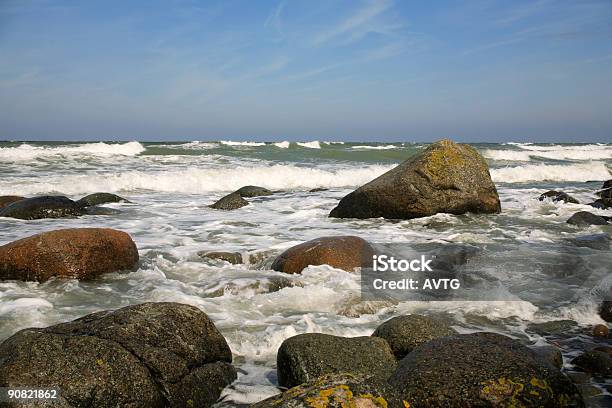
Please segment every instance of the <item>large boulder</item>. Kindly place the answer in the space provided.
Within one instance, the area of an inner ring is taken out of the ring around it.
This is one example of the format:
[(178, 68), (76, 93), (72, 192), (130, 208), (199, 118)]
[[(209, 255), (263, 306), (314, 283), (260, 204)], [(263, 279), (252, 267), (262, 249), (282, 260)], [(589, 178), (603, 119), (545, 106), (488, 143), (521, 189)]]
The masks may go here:
[(364, 374), (357, 374), (344, 373), (340, 374), (329, 374), (290, 389), (282, 393), (250, 406), (253, 408), (310, 408), (314, 407), (337, 408), (401, 408), (409, 406), (399, 399), (396, 391), (385, 382)]
[(262, 187), (249, 185), (250, 186), (244, 186), (237, 190), (236, 189), (236, 193), (243, 197), (249, 198), (251, 197), (266, 196), (271, 195), (274, 193), (267, 189)]
[(210, 205), (209, 207), (214, 209), (227, 210), (232, 210), (240, 208), (245, 206), (249, 204), (246, 200), (244, 200), (240, 194), (235, 192), (230, 194), (223, 197), (216, 202)]
[(367, 267), (372, 266), (372, 258), (374, 254), (374, 250), (368, 242), (361, 238), (354, 236), (336, 236), (334, 237), (322, 237), (291, 247), (278, 256), (271, 265), (271, 269), (282, 272), (292, 274), (299, 273), (305, 268), (311, 265), (315, 266), (324, 264), (350, 272), (359, 267)]
[(25, 197), (20, 196), (8, 195), (6, 196), (0, 196), (0, 210), (9, 205), (15, 202), (25, 199)]
[(90, 194), (82, 198), (75, 203), (83, 207), (95, 206), (97, 205), (109, 203), (115, 203), (119, 202), (124, 203), (131, 203), (126, 199), (114, 194), (100, 192), (102, 193), (96, 193)]
[(384, 380), (390, 376), (397, 364), (389, 346), (385, 340), (375, 337), (357, 337), (349, 338), (317, 333), (307, 333), (288, 338), (281, 345), (277, 354), (277, 370), (279, 385), (286, 387), (292, 387), (315, 379), (323, 375), (336, 373), (367, 374)]
[(29, 387), (44, 388), (57, 387), (61, 389), (61, 407), (131, 407), (209, 407), (217, 400), (223, 388), (236, 379), (236, 372), (231, 364), (232, 356), (226, 341), (206, 314), (192, 306), (175, 303), (146, 303), (113, 311), (98, 312), (73, 321), (45, 328), (33, 328), (20, 331), (0, 345), (0, 387)]
[(417, 315), (396, 316), (382, 324), (373, 332), (372, 336), (379, 337), (385, 339), (390, 346), (395, 356), (398, 361), (402, 359), (416, 347), (433, 339), (456, 334), (448, 325), (436, 319), (427, 316)]
[(0, 279), (9, 280), (37, 281), (42, 282), (54, 277), (87, 280), (93, 279), (105, 273), (114, 272), (133, 269), (138, 264), (139, 256), (135, 243), (127, 233), (111, 229), (91, 228), (76, 228), (51, 231), (32, 236), (0, 246)]
[(80, 216), (84, 214), (83, 208), (75, 202), (64, 196), (42, 196), (40, 197), (28, 198), (16, 201), (0, 210), (0, 217), (7, 217), (28, 220), (47, 218), (58, 218), (74, 216)]
[(439, 338), (420, 345), (398, 363), (398, 367), (389, 380), (390, 384), (398, 389), (401, 397), (409, 402), (410, 406), (421, 407), (537, 407), (580, 407), (584, 406), (579, 392), (572, 382), (555, 367), (547, 363), (532, 351), (515, 340), (504, 336), (492, 333), (476, 333)]
[(502, 210), (495, 186), (492, 181), (486, 161), (473, 147), (463, 144), (457, 144), (449, 140), (442, 140), (431, 145), (427, 148), (396, 167), (344, 197), (330, 213), (330, 217), (347, 218), (367, 218), (408, 219), (429, 216), (440, 213), (462, 214), (467, 212), (480, 213), (498, 213)]
[(552, 200), (553, 202), (557, 202), (562, 201), (566, 203), (571, 203), (578, 204), (579, 201), (566, 193), (559, 191), (551, 190), (541, 194), (538, 198), (538, 200), (542, 201), (548, 198)]
[(585, 211), (581, 211), (572, 215), (566, 222), (572, 225), (580, 226), (599, 225), (606, 225), (608, 224), (607, 220), (603, 217)]

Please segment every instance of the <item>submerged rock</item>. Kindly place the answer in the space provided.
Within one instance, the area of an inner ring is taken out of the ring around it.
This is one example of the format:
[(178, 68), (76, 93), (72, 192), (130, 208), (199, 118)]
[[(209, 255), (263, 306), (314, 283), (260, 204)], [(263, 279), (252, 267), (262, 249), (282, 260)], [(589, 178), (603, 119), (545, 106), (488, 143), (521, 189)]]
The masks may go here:
[(612, 199), (598, 199), (591, 203), (587, 204), (595, 208), (601, 209), (605, 209), (612, 208)]
[(310, 265), (327, 265), (350, 272), (359, 267), (367, 267), (372, 265), (372, 257), (374, 254), (374, 250), (369, 243), (361, 238), (354, 236), (337, 236), (333, 237), (323, 237), (312, 240), (287, 249), (274, 260), (271, 269), (282, 272), (291, 274), (300, 273), (302, 270)]
[(138, 263), (139, 257), (135, 243), (127, 233), (111, 229), (91, 228), (76, 228), (51, 231), (32, 236), (0, 246), (0, 279), (9, 280), (37, 281), (42, 282), (54, 277), (87, 280), (93, 279), (105, 273), (114, 272), (133, 269)]
[(388, 381), (411, 406), (420, 407), (530, 407), (584, 407), (579, 391), (573, 383), (556, 368), (540, 359), (529, 349), (513, 339), (493, 333), (474, 333), (435, 339), (419, 346), (399, 362), (397, 369)]
[(572, 364), (584, 371), (592, 374), (602, 376), (606, 378), (612, 378), (612, 356), (608, 353), (601, 351), (591, 350), (593, 351), (588, 351), (575, 358), (571, 362)]
[(477, 150), (468, 145), (455, 143), (449, 140), (442, 140), (431, 145), (420, 153), (412, 157), (393, 169), (345, 196), (331, 212), (329, 217), (348, 218), (367, 218), (408, 219), (429, 216), (439, 213), (462, 214), (467, 212), (480, 213), (499, 213), (501, 209), (499, 198), (494, 184), (491, 179), (487, 163)]
[(246, 200), (244, 200), (240, 194), (235, 192), (230, 194), (223, 197), (213, 204), (209, 206), (210, 208), (224, 210), (232, 210), (240, 208), (245, 206), (249, 204)]
[(396, 316), (385, 322), (379, 326), (372, 335), (373, 336), (385, 339), (390, 346), (395, 357), (398, 361), (402, 359), (416, 347), (433, 339), (456, 334), (456, 332), (443, 322), (427, 316), (415, 315)]
[(234, 252), (212, 251), (201, 251), (197, 253), (201, 258), (205, 258), (222, 260), (228, 262), (232, 264), (243, 264), (243, 258), (241, 252)]
[(42, 196), (40, 197), (28, 198), (16, 201), (0, 210), (0, 217), (7, 217), (28, 220), (47, 218), (58, 218), (74, 216), (80, 216), (84, 214), (84, 209), (75, 202), (64, 196)]
[(273, 192), (265, 188), (257, 186), (253, 186), (249, 185), (250, 186), (244, 186), (234, 192), (238, 194), (242, 197), (247, 197), (245, 198), (264, 196), (272, 195)]
[(61, 387), (61, 406), (68, 407), (94, 406), (99, 408), (124, 407), (209, 407), (218, 399), (222, 389), (236, 378), (236, 372), (231, 364), (232, 356), (226, 341), (206, 314), (192, 306), (176, 303), (146, 303), (111, 311), (98, 312), (73, 321), (45, 328), (33, 328), (20, 331), (0, 345), (0, 387)]
[(585, 211), (581, 211), (572, 215), (567, 221), (567, 223), (578, 226), (601, 225), (607, 225), (608, 223), (605, 218)]
[(557, 202), (562, 201), (566, 203), (574, 203), (578, 205), (579, 201), (564, 192), (551, 190), (541, 194), (538, 198), (541, 202), (547, 198), (551, 198), (553, 202)]
[(364, 374), (341, 373), (343, 374), (329, 374), (290, 389), (282, 393), (252, 405), (251, 408), (310, 408), (314, 407), (339, 408), (402, 408), (407, 406), (398, 396), (396, 391), (385, 382)]
[(536, 333), (543, 336), (550, 335), (562, 334), (572, 330), (578, 327), (577, 321), (569, 320), (555, 320), (557, 321), (552, 321), (540, 323), (532, 323), (527, 326), (527, 331), (531, 332)]
[(608, 300), (604, 300), (600, 306), (599, 310), (599, 314), (601, 318), (607, 322), (612, 322), (612, 301)]
[(7, 196), (0, 196), (0, 210), (9, 205), (15, 202), (25, 199), (25, 197), (9, 195)]
[(118, 202), (127, 203), (131, 203), (127, 199), (110, 193), (95, 193), (86, 196), (75, 202), (81, 206), (86, 207), (109, 203), (114, 203)]
[(600, 234), (594, 234), (579, 236), (568, 240), (575, 245), (581, 247), (587, 247), (592, 249), (601, 250), (610, 250), (610, 243), (611, 239), (608, 234), (604, 233)]
[(292, 387), (315, 379), (323, 375), (345, 373), (370, 375), (384, 380), (390, 376), (396, 365), (395, 359), (389, 346), (385, 340), (375, 337), (357, 337), (349, 338), (317, 333), (307, 333), (288, 338), (281, 345), (277, 354), (277, 368), (279, 385), (286, 387)]

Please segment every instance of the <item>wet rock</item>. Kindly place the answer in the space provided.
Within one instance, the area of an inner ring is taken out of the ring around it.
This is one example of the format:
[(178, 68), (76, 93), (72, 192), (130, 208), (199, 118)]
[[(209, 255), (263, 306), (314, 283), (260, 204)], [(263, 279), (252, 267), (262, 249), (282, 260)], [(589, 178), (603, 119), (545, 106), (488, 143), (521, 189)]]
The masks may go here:
[(242, 197), (250, 198), (249, 197), (267, 196), (273, 194), (273, 192), (265, 188), (257, 186), (252, 186), (251, 185), (242, 187), (235, 192)]
[(587, 204), (595, 208), (601, 209), (605, 209), (612, 208), (612, 199), (598, 199), (591, 203)]
[(589, 373), (607, 378), (612, 378), (612, 357), (607, 353), (593, 350), (584, 353), (572, 360), (571, 363), (582, 370)]
[(210, 407), (218, 398), (223, 388), (236, 379), (236, 373), (231, 364), (231, 352), (225, 340), (205, 313), (192, 306), (175, 303), (146, 303), (113, 311), (98, 312), (73, 321), (41, 329), (35, 328), (22, 330), (0, 345), (0, 387), (60, 387), (64, 407), (168, 407)]
[(308, 191), (312, 193), (317, 192), (327, 191), (330, 189), (326, 188), (314, 188)]
[(435, 339), (419, 346), (398, 363), (398, 368), (388, 381), (412, 407), (508, 407), (512, 406), (535, 407), (584, 406), (579, 392), (575, 385), (555, 367), (542, 361), (529, 349), (513, 339), (493, 333), (473, 333)]
[(359, 337), (349, 338), (317, 333), (309, 333), (295, 336), (284, 341), (279, 348), (277, 355), (277, 368), (279, 385), (286, 387), (292, 387), (312, 380), (326, 374), (333, 374), (346, 373), (371, 375), (384, 380), (394, 371), (396, 363), (390, 347), (385, 340), (375, 337)]
[(287, 287), (303, 287), (303, 284), (301, 282), (283, 277), (273, 277), (268, 280), (267, 291), (269, 293), (277, 292)]
[(449, 140), (442, 140), (431, 145), (426, 149), (412, 157), (393, 169), (345, 196), (331, 212), (329, 217), (348, 218), (367, 218), (408, 219), (429, 216), (439, 213), (462, 214), (467, 212), (480, 213), (499, 213), (501, 209), (499, 198), (494, 184), (491, 179), (487, 163), (477, 150), (468, 145), (455, 143)]
[(79, 205), (83, 207), (95, 206), (97, 205), (109, 203), (119, 203), (117, 202), (126, 203), (131, 203), (127, 199), (110, 193), (95, 193), (86, 196), (75, 202)]
[(235, 192), (223, 197), (213, 204), (209, 206), (210, 208), (224, 210), (232, 210), (240, 208), (248, 205), (248, 202), (241, 197), (238, 193)]
[(598, 225), (606, 225), (608, 224), (605, 218), (585, 211), (581, 211), (572, 215), (566, 222), (573, 225), (581, 226)]
[(610, 180), (608, 180), (603, 183), (602, 188), (603, 189), (607, 189), (612, 188), (612, 179)]
[(573, 244), (580, 247), (585, 247), (598, 250), (610, 250), (610, 242), (611, 240), (609, 235), (605, 233), (599, 234), (594, 234), (579, 236), (568, 240)]
[(385, 339), (390, 346), (395, 357), (398, 361), (402, 359), (416, 347), (433, 339), (456, 334), (456, 332), (443, 322), (427, 316), (415, 315), (408, 315), (404, 316), (397, 316), (381, 324), (374, 332), (372, 336), (379, 337)]
[(0, 210), (0, 217), (7, 217), (28, 220), (47, 218), (58, 218), (74, 216), (80, 216), (84, 214), (84, 209), (75, 202), (64, 196), (42, 196), (40, 197), (28, 198), (14, 202)]
[(202, 258), (204, 258), (220, 260), (228, 262), (232, 264), (242, 264), (243, 262), (242, 254), (239, 252), (234, 252), (212, 251), (201, 251), (197, 254)]
[(561, 351), (557, 347), (546, 345), (542, 346), (530, 347), (530, 348), (535, 354), (539, 358), (543, 361), (556, 367), (559, 369), (561, 369), (563, 365), (563, 359)]
[(612, 188), (609, 188), (599, 191), (596, 193), (600, 198), (610, 200), (608, 199), (612, 199)]
[(138, 264), (139, 256), (135, 243), (127, 233), (111, 229), (91, 228), (78, 228), (51, 231), (32, 236), (0, 246), (0, 279), (9, 280), (37, 281), (42, 282), (54, 277), (84, 280), (90, 280), (107, 273), (133, 269)]
[(25, 197), (9, 195), (7, 196), (0, 196), (0, 210), (9, 205), (15, 202), (25, 199)]
[(282, 393), (250, 406), (254, 408), (310, 408), (315, 407), (338, 408), (398, 408), (407, 406), (399, 398), (396, 391), (383, 381), (361, 374), (341, 373), (343, 374), (329, 374), (290, 389)]
[(538, 198), (541, 202), (547, 198), (551, 198), (553, 202), (557, 202), (562, 201), (566, 203), (573, 203), (577, 204), (580, 202), (574, 198), (566, 193), (559, 191), (551, 190), (541, 194)]
[(310, 265), (321, 265), (325, 264), (333, 267), (347, 271), (353, 271), (355, 268), (371, 266), (374, 250), (369, 243), (361, 238), (354, 236), (337, 236), (335, 237), (324, 237), (315, 239), (290, 248), (285, 251), (274, 260), (271, 269), (282, 272), (291, 274), (300, 273), (302, 270)]
[(602, 324), (598, 324), (593, 327), (593, 336), (598, 337), (602, 337), (607, 338), (609, 333), (608, 327), (607, 326)]
[(542, 336), (551, 335), (563, 334), (574, 329), (578, 326), (576, 322), (572, 320), (558, 320), (541, 323), (532, 323), (527, 326), (527, 331), (533, 332)]
[(607, 322), (612, 322), (612, 301), (608, 300), (604, 300), (600, 306), (599, 310), (599, 314), (602, 319)]

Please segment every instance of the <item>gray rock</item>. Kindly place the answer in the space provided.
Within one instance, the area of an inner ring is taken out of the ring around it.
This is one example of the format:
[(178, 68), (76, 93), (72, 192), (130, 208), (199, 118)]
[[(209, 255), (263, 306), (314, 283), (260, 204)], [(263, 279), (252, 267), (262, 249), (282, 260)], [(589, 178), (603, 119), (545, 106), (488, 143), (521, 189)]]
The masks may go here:
[(127, 199), (110, 193), (103, 193), (101, 192), (88, 195), (75, 202), (79, 205), (83, 207), (88, 207), (102, 204), (119, 202), (124, 203), (131, 203)]
[(589, 205), (595, 208), (601, 209), (605, 209), (612, 208), (612, 199), (598, 199), (593, 202), (588, 204)]
[(608, 189), (601, 190), (596, 193), (600, 198), (605, 199), (612, 199), (612, 188), (606, 188)]
[(550, 335), (562, 334), (572, 330), (578, 327), (578, 325), (575, 321), (571, 320), (555, 320), (557, 321), (552, 321), (540, 323), (532, 323), (527, 326), (527, 331), (529, 331), (543, 336)]
[(249, 185), (250, 186), (244, 186), (234, 192), (238, 194), (242, 197), (248, 198), (252, 197), (265, 196), (272, 195), (273, 192), (265, 188), (257, 186), (253, 186)]
[(238, 193), (235, 192), (230, 194), (223, 197), (213, 204), (209, 206), (210, 208), (224, 210), (232, 210), (240, 208), (245, 206), (249, 204), (248, 202), (241, 197)]
[(574, 203), (578, 205), (579, 201), (566, 193), (559, 191), (551, 190), (541, 194), (538, 198), (541, 202), (547, 198), (551, 198), (553, 202), (557, 202), (562, 201), (566, 203)]
[(584, 353), (572, 360), (571, 363), (582, 370), (589, 373), (606, 378), (612, 378), (612, 356), (606, 352), (593, 350)]
[(225, 340), (205, 313), (192, 306), (175, 303), (146, 303), (113, 311), (98, 312), (73, 321), (41, 329), (24, 329), (0, 344), (0, 387), (34, 387), (59, 386), (66, 407), (162, 407), (211, 406), (218, 398), (223, 388), (236, 379), (236, 373), (231, 364), (231, 352)]
[(530, 347), (530, 348), (535, 354), (539, 358), (545, 362), (554, 366), (561, 370), (563, 363), (563, 357), (561, 351), (557, 347), (546, 345), (542, 346)]
[(401, 361), (389, 382), (412, 407), (508, 407), (512, 406), (531, 407), (583, 407), (584, 403), (576, 386), (557, 369), (537, 358), (533, 352), (513, 339), (493, 333), (474, 333), (435, 339), (416, 348)]
[(284, 341), (279, 348), (277, 355), (277, 368), (279, 385), (286, 387), (292, 387), (315, 379), (323, 375), (345, 373), (371, 375), (384, 380), (394, 371), (396, 364), (395, 359), (389, 346), (385, 340), (375, 337), (360, 337), (348, 338), (316, 333), (309, 333), (295, 336)]
[(0, 210), (0, 217), (7, 217), (28, 220), (47, 218), (58, 218), (76, 216), (80, 216), (84, 214), (84, 209), (75, 202), (64, 196), (42, 196), (40, 197), (28, 198), (20, 200), (8, 205)]
[(239, 252), (234, 252), (212, 251), (201, 251), (197, 254), (202, 258), (214, 259), (221, 260), (228, 262), (232, 264), (242, 264), (243, 262), (242, 254)]
[(385, 339), (390, 346), (395, 357), (398, 361), (402, 359), (416, 347), (433, 339), (456, 334), (448, 325), (431, 317), (418, 315), (408, 315), (404, 316), (398, 316), (391, 319), (380, 325), (371, 336), (379, 337)]
[(462, 214), (467, 212), (480, 213), (499, 213), (501, 209), (499, 198), (494, 184), (491, 179), (486, 161), (472, 146), (457, 144), (449, 140), (442, 140), (431, 145), (426, 149), (412, 157), (393, 169), (345, 196), (331, 212), (329, 217), (348, 218), (367, 218), (408, 219), (429, 216), (439, 213)]
[(598, 250), (610, 250), (610, 242), (611, 240), (609, 235), (605, 233), (599, 234), (594, 234), (579, 236), (568, 240), (573, 244), (580, 247), (585, 247)]
[(308, 191), (312, 193), (316, 192), (321, 192), (330, 190), (327, 188), (314, 188)]
[(572, 215), (567, 221), (567, 223), (578, 226), (601, 225), (607, 225), (608, 223), (605, 218), (585, 211), (581, 211)]

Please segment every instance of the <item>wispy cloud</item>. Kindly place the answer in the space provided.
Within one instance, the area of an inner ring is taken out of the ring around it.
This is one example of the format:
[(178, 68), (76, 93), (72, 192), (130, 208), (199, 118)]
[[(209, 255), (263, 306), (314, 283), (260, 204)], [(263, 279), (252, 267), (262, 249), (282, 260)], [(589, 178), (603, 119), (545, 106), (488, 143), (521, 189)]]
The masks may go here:
[(283, 0), (278, 3), (276, 7), (270, 14), (264, 23), (264, 28), (270, 28), (274, 29), (281, 39), (284, 35), (283, 33), (282, 18), (282, 14), (287, 1)]

